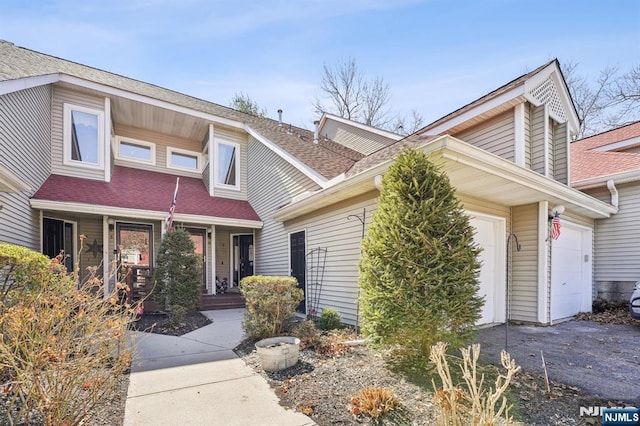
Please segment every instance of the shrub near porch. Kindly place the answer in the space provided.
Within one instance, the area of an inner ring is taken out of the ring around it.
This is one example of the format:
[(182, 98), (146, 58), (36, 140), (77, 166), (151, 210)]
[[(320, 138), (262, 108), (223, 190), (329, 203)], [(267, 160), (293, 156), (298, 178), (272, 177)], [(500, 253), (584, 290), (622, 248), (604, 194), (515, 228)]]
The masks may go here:
[(303, 292), (297, 286), (296, 278), (285, 276), (250, 276), (244, 278), (240, 284), (240, 289), (245, 299), (247, 312), (243, 326), (246, 333), (252, 339), (260, 339), (277, 336), (284, 332), (288, 321), (294, 317), (296, 308), (304, 297)]

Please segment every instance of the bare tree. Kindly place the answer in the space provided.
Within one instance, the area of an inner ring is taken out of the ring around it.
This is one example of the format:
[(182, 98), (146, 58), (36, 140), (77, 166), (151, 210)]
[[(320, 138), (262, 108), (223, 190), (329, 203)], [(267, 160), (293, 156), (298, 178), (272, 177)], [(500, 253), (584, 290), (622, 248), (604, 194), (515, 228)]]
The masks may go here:
[(410, 116), (400, 116), (395, 119), (393, 126), (393, 132), (402, 135), (406, 136), (414, 133), (418, 130), (423, 127), (424, 120), (421, 114), (416, 110), (412, 108)]
[(617, 67), (608, 66), (601, 70), (595, 82), (591, 83), (577, 73), (578, 64), (574, 62), (567, 62), (562, 67), (563, 74), (574, 102), (580, 123), (578, 139), (627, 124), (640, 119), (640, 65), (636, 65), (627, 73), (620, 75)]
[[(379, 76), (368, 80), (364, 73), (359, 69), (356, 61), (352, 56), (334, 66), (323, 64), (323, 74), (320, 87), (323, 96), (315, 99), (313, 103), (316, 113), (332, 113), (344, 118), (391, 131), (396, 131), (398, 121), (408, 121), (403, 117), (399, 118), (394, 116), (389, 107), (391, 99), (391, 91), (389, 83)], [(420, 124), (423, 120), (416, 111), (413, 118), (420, 117)]]
[(267, 110), (259, 107), (259, 106), (250, 96), (241, 92), (235, 94), (231, 100), (229, 106), (239, 111), (249, 114), (261, 117), (265, 117), (267, 113)]

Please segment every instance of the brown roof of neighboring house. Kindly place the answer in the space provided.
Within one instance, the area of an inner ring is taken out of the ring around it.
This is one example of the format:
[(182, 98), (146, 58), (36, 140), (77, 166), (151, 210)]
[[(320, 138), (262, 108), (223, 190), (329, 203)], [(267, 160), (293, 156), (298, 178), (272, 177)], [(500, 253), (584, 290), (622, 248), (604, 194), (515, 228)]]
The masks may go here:
[(313, 143), (313, 132), (296, 127), (291, 127), (292, 132), (288, 134), (289, 125), (278, 126), (278, 121), (251, 115), (230, 108), (137, 80), (17, 46), (12, 43), (0, 40), (0, 81), (12, 80), (60, 73), (134, 93), (231, 120), (248, 125), (298, 159), (304, 164), (324, 177), (330, 179), (349, 169), (358, 160), (364, 155), (332, 141), (321, 138), (318, 144)]
[(640, 154), (630, 152), (600, 151), (594, 149), (634, 138), (640, 137), (640, 121), (622, 127), (579, 140), (571, 143), (571, 179), (573, 184), (583, 180), (607, 176), (629, 171), (640, 170)]
[[(168, 213), (176, 186), (176, 175), (117, 166), (113, 170), (111, 182), (58, 175), (51, 175), (34, 195), (32, 199), (62, 202), (79, 203), (101, 206), (143, 210)], [(201, 179), (180, 176), (179, 189), (175, 210), (176, 214), (188, 214), (236, 219), (260, 221), (259, 217), (247, 201), (230, 199), (210, 196)]]

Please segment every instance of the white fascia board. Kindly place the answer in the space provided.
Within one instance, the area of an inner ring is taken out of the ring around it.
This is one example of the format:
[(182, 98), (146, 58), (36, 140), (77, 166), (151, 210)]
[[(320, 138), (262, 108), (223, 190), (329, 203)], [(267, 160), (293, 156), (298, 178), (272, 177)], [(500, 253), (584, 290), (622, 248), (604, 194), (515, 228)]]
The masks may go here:
[(17, 193), (23, 191), (28, 191), (32, 188), (19, 177), (8, 168), (0, 163), (0, 192), (4, 192)]
[(516, 98), (524, 95), (524, 86), (522, 84), (496, 97), (482, 103), (457, 116), (445, 121), (437, 126), (427, 129), (419, 134), (421, 135), (432, 136), (438, 135), (477, 116), (485, 113), (491, 110)]
[(640, 136), (638, 136), (621, 141), (601, 146), (592, 149), (592, 151), (603, 152), (620, 150), (622, 148), (630, 148), (636, 145), (640, 145)]
[(11, 80), (0, 81), (0, 95), (2, 95), (39, 86), (54, 83), (59, 81), (60, 76), (57, 72), (53, 74), (49, 74), (37, 76), (20, 78)]
[[(71, 202), (62, 202), (47, 200), (30, 199), (30, 203), (32, 208), (43, 210), (48, 210), (92, 214), (153, 220), (164, 221), (168, 213), (163, 212), (99, 205)], [(190, 214), (174, 213), (174, 222), (184, 222), (201, 224), (206, 225), (215, 225), (232, 226), (259, 229), (263, 228), (263, 223), (259, 221), (208, 216)]]
[(514, 155), (516, 164), (521, 166), (525, 166), (525, 112), (524, 103), (519, 103), (514, 109)]
[(545, 324), (549, 323), (549, 309), (548, 296), (550, 288), (548, 269), (548, 258), (547, 254), (549, 249), (549, 238), (548, 213), (549, 205), (548, 201), (542, 201), (538, 203), (538, 230), (537, 242), (538, 246), (537, 283), (537, 296), (538, 300), (537, 307), (537, 318), (539, 323)]
[(151, 97), (134, 93), (124, 90), (86, 80), (61, 73), (59, 81), (102, 92), (103, 93), (124, 98), (181, 113), (231, 127), (240, 129), (244, 129), (244, 123), (220, 117), (214, 115), (178, 105)]
[(577, 189), (583, 190), (602, 186), (606, 186), (608, 180), (613, 180), (617, 186), (617, 184), (621, 184), (640, 181), (640, 170), (637, 169), (629, 171), (601, 176), (596, 177), (573, 182), (572, 186)]
[(397, 141), (405, 138), (405, 136), (400, 135), (381, 129), (361, 123), (351, 120), (340, 117), (332, 114), (325, 113), (322, 118), (321, 125), (319, 125), (319, 129), (329, 120), (334, 120), (360, 129), (368, 132), (377, 134), (390, 139)]
[(514, 163), (447, 135), (446, 139), (437, 139), (443, 146), (442, 156), (446, 159), (450, 159), (488, 173), (497, 176), (542, 193), (552, 199), (556, 198), (580, 206), (598, 216), (604, 218), (617, 213), (617, 209), (576, 189), (572, 188), (529, 169), (519, 166)]
[(310, 179), (323, 188), (327, 186), (327, 179), (286, 151), (270, 140), (249, 126), (245, 125), (244, 128), (249, 134), (262, 143), (268, 148), (299, 170)]

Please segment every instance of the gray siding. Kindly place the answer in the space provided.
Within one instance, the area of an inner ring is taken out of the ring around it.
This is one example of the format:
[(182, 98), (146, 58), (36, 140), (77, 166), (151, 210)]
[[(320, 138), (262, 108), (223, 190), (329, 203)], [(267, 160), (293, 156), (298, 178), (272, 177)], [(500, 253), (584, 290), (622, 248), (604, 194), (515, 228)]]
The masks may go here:
[(50, 141), (51, 137), (50, 121), (51, 117), (51, 86), (40, 86), (0, 96), (0, 162), (30, 186), (30, 190), (18, 193), (0, 193), (0, 241), (22, 245), (36, 250), (40, 250), (39, 213), (31, 209), (29, 200), (51, 173)]
[(67, 103), (79, 106), (91, 108), (97, 110), (104, 111), (104, 98), (89, 95), (77, 92), (58, 86), (53, 86), (53, 95), (51, 107), (51, 173), (56, 174), (100, 180), (104, 180), (104, 171), (82, 167), (65, 165), (63, 159), (63, 144), (64, 104)]
[(554, 178), (555, 174), (555, 169), (554, 152), (555, 154), (554, 145), (554, 121), (549, 118), (547, 127), (548, 133), (547, 141), (548, 145), (547, 153), (548, 159), (548, 172), (550, 178)]
[(215, 271), (219, 279), (227, 278), (228, 283), (232, 284), (232, 279), (230, 267), (231, 267), (230, 257), (230, 253), (232, 245), (230, 239), (230, 231), (225, 229), (220, 229), (216, 226), (216, 245), (215, 249), (216, 253), (215, 260), (216, 264)]
[(516, 244), (513, 240), (511, 254), (512, 258), (512, 279), (510, 285), (510, 319), (531, 322), (537, 322), (538, 296), (538, 204), (530, 204), (512, 208), (512, 232), (516, 235), (521, 246), (521, 252), (515, 251)]
[(348, 124), (339, 122), (329, 119), (325, 123), (320, 132), (321, 137), (327, 137), (347, 147), (366, 155), (370, 154), (397, 141), (374, 132), (370, 132)]
[(251, 137), (248, 142), (247, 156), (248, 166), (247, 178), (248, 190), (248, 200), (263, 222), (263, 228), (256, 231), (255, 245), (257, 249), (255, 255), (255, 274), (272, 275), (289, 275), (288, 264), (288, 236), (283, 224), (272, 219), (272, 214), (279, 208), (289, 203), (294, 196), (310, 190), (319, 189), (317, 185), (297, 169), (257, 140)]
[(525, 167), (531, 169), (532, 167), (532, 150), (531, 127), (531, 104), (527, 102), (524, 106), (525, 110), (524, 115), (524, 128), (525, 150)]
[[(619, 212), (608, 219), (596, 220), (595, 255), (595, 281), (635, 281), (640, 280), (640, 244), (638, 244), (638, 235), (640, 235), (640, 186), (637, 182), (618, 186), (619, 196)], [(608, 202), (608, 196), (600, 195)]]
[(555, 123), (554, 128), (553, 146), (554, 156), (554, 179), (564, 184), (568, 184), (567, 178), (568, 164), (567, 150), (568, 144), (567, 138), (566, 123), (561, 124)]
[(454, 135), (453, 136), (473, 145), (511, 161), (514, 161), (515, 149), (514, 122), (514, 111), (510, 110), (486, 122), (484, 122), (470, 129)]
[(541, 174), (544, 174), (544, 165), (545, 161), (544, 154), (544, 106), (532, 107), (530, 111), (530, 123), (531, 145), (531, 169)]

